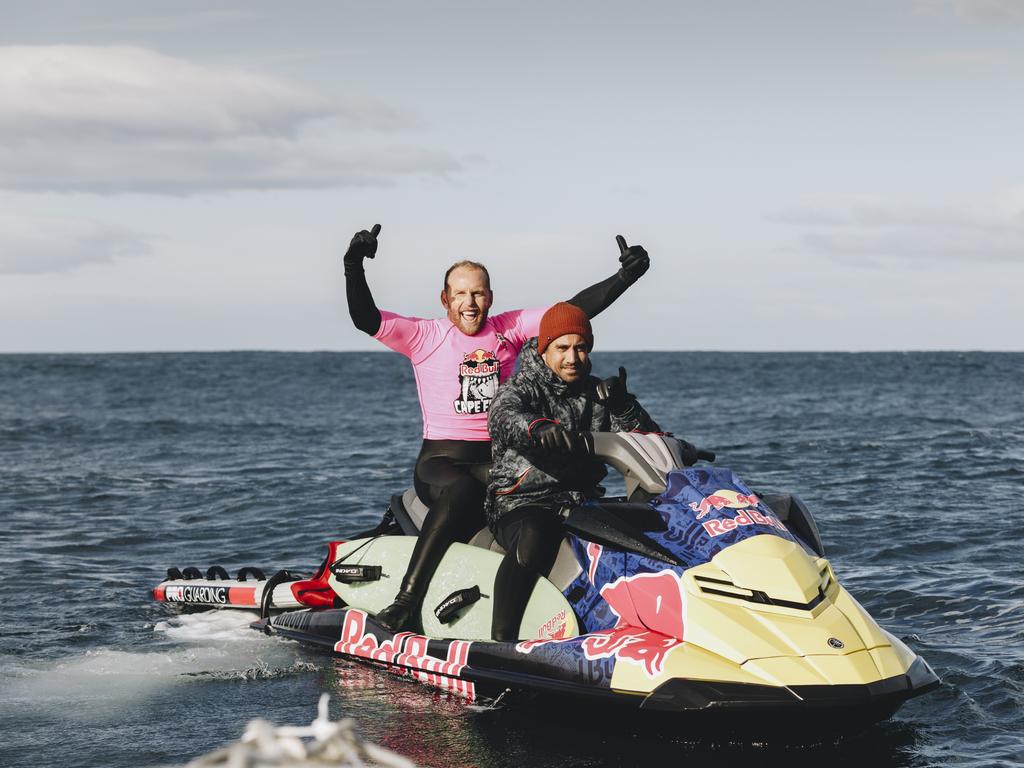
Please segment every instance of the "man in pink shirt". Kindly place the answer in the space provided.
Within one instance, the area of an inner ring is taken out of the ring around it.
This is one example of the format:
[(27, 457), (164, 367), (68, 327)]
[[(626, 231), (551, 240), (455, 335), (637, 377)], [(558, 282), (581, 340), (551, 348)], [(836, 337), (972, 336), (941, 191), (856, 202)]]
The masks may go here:
[[(451, 542), (466, 541), (484, 525), (483, 504), (491, 458), (490, 439), (487, 430), (487, 412), (500, 384), (512, 375), (517, 355), (527, 340), (537, 335), (541, 318), (550, 305), (488, 316), (493, 297), (486, 267), (473, 261), (459, 261), (447, 270), (440, 299), (447, 316), (439, 319), (410, 318), (378, 309), (366, 281), (363, 260), (375, 257), (380, 225), (356, 233), (344, 258), (348, 307), (355, 326), (411, 360), (423, 417), (424, 439), (414, 472), (416, 493), (429, 509), (395, 603), (377, 614), (377, 623), (394, 632), (414, 626), (429, 581)], [(621, 266), (615, 274), (568, 299), (592, 318), (608, 306), (649, 269), (649, 256), (641, 246), (628, 246), (623, 236), (617, 236)]]

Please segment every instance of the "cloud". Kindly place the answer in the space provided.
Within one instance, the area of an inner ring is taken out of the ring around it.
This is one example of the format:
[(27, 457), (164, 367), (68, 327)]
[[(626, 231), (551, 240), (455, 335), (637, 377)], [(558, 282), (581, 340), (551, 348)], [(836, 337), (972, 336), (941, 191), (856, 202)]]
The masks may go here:
[(445, 175), (460, 170), (461, 163), (449, 154), (412, 145), (395, 145), (393, 135), (418, 127), (412, 117), (369, 97), (332, 98), (287, 80), (239, 68), (198, 64), (137, 47), (21, 46), (0, 48), (0, 188), (25, 191), (147, 192), (181, 194), (205, 190), (318, 187), (384, 184), (415, 174)]
[(802, 229), (794, 248), (799, 251), (823, 255), (841, 263), (863, 266), (880, 266), (895, 260), (925, 262), (945, 261), (974, 262), (1006, 262), (1024, 265), (1024, 197), (1018, 191), (1002, 194), (994, 203), (979, 211), (964, 211), (936, 208), (918, 208), (878, 205), (857, 205), (841, 212), (810, 209), (783, 211), (768, 217), (773, 221)]
[(67, 272), (89, 264), (108, 263), (119, 259), (144, 256), (152, 252), (151, 237), (126, 229), (81, 220), (30, 218), (20, 217), (16, 219), (0, 219), (0, 274), (38, 274)]

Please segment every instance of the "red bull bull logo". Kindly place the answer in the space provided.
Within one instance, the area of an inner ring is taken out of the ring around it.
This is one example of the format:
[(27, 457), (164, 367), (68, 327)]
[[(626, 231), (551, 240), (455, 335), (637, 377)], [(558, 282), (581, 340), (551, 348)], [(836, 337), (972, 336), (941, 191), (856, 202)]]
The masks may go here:
[(768, 526), (787, 533), (786, 527), (774, 514), (760, 512), (756, 508), (761, 500), (754, 494), (745, 494), (729, 489), (721, 489), (697, 502), (689, 502), (689, 508), (696, 513), (695, 517), (698, 521), (707, 516), (710, 512), (725, 509), (733, 509), (742, 510), (733, 518), (716, 518), (703, 523), (704, 531), (711, 536), (718, 536), (743, 526), (758, 525)]
[(516, 646), (516, 652), (528, 654), (535, 648), (550, 644), (579, 644), (585, 659), (592, 661), (615, 657), (616, 663), (620, 661), (640, 666), (649, 677), (657, 677), (663, 673), (665, 662), (669, 653), (677, 646), (682, 645), (682, 641), (645, 629), (627, 626), (619, 626), (612, 629), (589, 633), (581, 638), (534, 640), (520, 642)]
[(585, 656), (589, 661), (614, 656), (617, 661), (623, 661), (641, 666), (648, 677), (658, 677), (663, 671), (666, 658), (672, 649), (682, 644), (680, 640), (636, 627), (624, 626), (601, 632), (595, 632), (585, 637), (582, 646)]
[(734, 508), (739, 509), (757, 506), (760, 500), (755, 494), (746, 495), (729, 489), (721, 489), (697, 502), (692, 502), (688, 505), (692, 511), (696, 512), (696, 519), (699, 520), (705, 517), (713, 510), (720, 510), (724, 508)]
[(684, 593), (680, 577), (673, 571), (668, 570), (655, 573), (646, 573), (617, 579), (601, 588), (600, 592), (620, 621), (613, 629), (589, 633), (580, 638), (527, 641), (515, 645), (518, 652), (529, 653), (533, 648), (550, 643), (579, 643), (585, 659), (592, 661), (609, 658), (640, 666), (649, 677), (657, 677), (663, 672), (667, 655), (676, 647), (682, 644), (684, 635)]
[(654, 573), (643, 573), (627, 577), (621, 577), (601, 588), (600, 594), (619, 618), (617, 626), (643, 627), (680, 640), (684, 639), (684, 589), (680, 578), (674, 571), (666, 570)]

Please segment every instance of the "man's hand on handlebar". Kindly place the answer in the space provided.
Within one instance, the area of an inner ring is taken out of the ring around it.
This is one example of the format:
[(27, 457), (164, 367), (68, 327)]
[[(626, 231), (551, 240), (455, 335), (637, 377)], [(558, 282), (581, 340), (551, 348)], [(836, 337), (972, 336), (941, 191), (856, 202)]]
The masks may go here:
[(544, 421), (537, 425), (531, 432), (534, 441), (538, 449), (547, 454), (574, 455), (587, 455), (591, 453), (589, 442), (584, 434), (567, 430), (560, 424), (553, 421)]
[[(690, 443), (669, 433), (658, 433), (666, 443), (674, 444), (678, 453), (681, 465), (688, 467), (693, 465), (698, 461), (705, 461), (713, 463), (716, 459), (716, 454), (712, 451), (699, 449)], [(632, 433), (615, 433), (585, 432), (581, 434), (591, 447), (591, 453), (599, 459), (607, 462), (611, 455), (600, 451), (611, 450), (606, 442), (603, 447), (596, 445), (597, 441), (601, 439), (597, 436), (604, 434), (619, 434), (626, 436)]]

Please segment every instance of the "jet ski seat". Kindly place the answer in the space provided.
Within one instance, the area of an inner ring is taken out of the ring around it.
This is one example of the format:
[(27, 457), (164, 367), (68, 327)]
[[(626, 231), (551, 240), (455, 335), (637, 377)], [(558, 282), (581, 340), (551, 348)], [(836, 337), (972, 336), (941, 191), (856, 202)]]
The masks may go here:
[[(400, 494), (395, 494), (392, 498), (390, 508), (404, 535), (417, 535), (429, 509), (416, 494), (415, 489), (411, 488)], [(563, 591), (575, 580), (581, 570), (567, 539), (563, 539), (554, 564), (547, 577), (557, 588)], [(489, 528), (484, 526), (467, 542), (470, 546), (480, 547), (504, 556), (505, 551), (495, 539)]]

